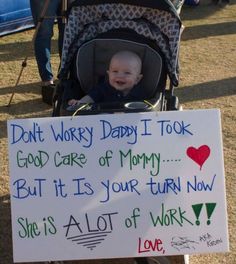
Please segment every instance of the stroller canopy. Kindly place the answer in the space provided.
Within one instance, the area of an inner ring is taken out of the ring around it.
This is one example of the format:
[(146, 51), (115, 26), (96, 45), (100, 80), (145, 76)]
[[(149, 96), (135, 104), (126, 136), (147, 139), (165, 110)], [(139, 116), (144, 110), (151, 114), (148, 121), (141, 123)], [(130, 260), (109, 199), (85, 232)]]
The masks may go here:
[(178, 86), (178, 54), (181, 31), (181, 22), (177, 13), (172, 3), (168, 0), (144, 0), (140, 1), (134, 0), (125, 0), (121, 1), (111, 0), (78, 0), (73, 3), (69, 11), (68, 18), (68, 22), (65, 28), (63, 48), (61, 62), (61, 67), (58, 75), (59, 79), (66, 79), (68, 75), (71, 64), (76, 52), (81, 45), (92, 39), (97, 38), (101, 34), (116, 29), (129, 29), (146, 38), (156, 43), (164, 55), (168, 73), (171, 81), (173, 85)]

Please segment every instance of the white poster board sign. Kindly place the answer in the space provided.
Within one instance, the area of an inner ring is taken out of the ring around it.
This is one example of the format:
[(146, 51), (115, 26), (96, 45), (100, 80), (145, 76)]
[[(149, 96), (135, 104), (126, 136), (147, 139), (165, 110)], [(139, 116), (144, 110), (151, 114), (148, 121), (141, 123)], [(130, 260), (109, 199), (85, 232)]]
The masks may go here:
[(11, 201), (14, 256), (14, 262), (111, 258), (135, 257), (192, 254), (206, 252), (221, 252), (228, 251), (227, 219), (220, 112), (216, 110), (199, 110), (195, 111), (186, 111), (96, 115), (87, 116), (12, 120), (8, 123)]

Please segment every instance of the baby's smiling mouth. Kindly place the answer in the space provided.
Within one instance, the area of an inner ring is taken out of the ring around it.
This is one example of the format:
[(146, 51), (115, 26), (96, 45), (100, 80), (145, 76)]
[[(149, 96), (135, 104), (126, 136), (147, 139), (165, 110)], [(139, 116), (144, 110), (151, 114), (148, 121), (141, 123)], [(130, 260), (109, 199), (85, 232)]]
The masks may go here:
[(119, 85), (124, 85), (126, 83), (123, 81), (117, 81), (115, 82)]

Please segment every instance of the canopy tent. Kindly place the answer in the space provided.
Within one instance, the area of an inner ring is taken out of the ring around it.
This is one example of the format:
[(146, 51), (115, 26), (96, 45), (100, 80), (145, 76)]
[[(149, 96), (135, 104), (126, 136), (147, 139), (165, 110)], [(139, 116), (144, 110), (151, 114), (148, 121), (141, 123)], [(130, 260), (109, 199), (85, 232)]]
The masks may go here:
[(31, 13), (29, 0), (1, 0), (0, 3), (0, 36), (4, 36), (5, 35), (23, 30), (34, 26), (32, 17)]

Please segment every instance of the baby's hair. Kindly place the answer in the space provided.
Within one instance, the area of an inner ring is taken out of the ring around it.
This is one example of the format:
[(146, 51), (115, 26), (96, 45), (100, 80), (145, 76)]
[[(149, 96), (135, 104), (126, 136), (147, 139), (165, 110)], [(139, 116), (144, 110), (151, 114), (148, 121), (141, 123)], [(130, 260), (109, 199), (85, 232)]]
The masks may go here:
[(133, 59), (137, 64), (137, 66), (139, 70), (139, 72), (141, 72), (142, 66), (142, 61), (139, 55), (132, 51), (126, 50), (122, 50), (117, 52), (111, 57), (110, 63), (113, 59), (119, 58), (117, 59), (129, 59), (129, 60)]

